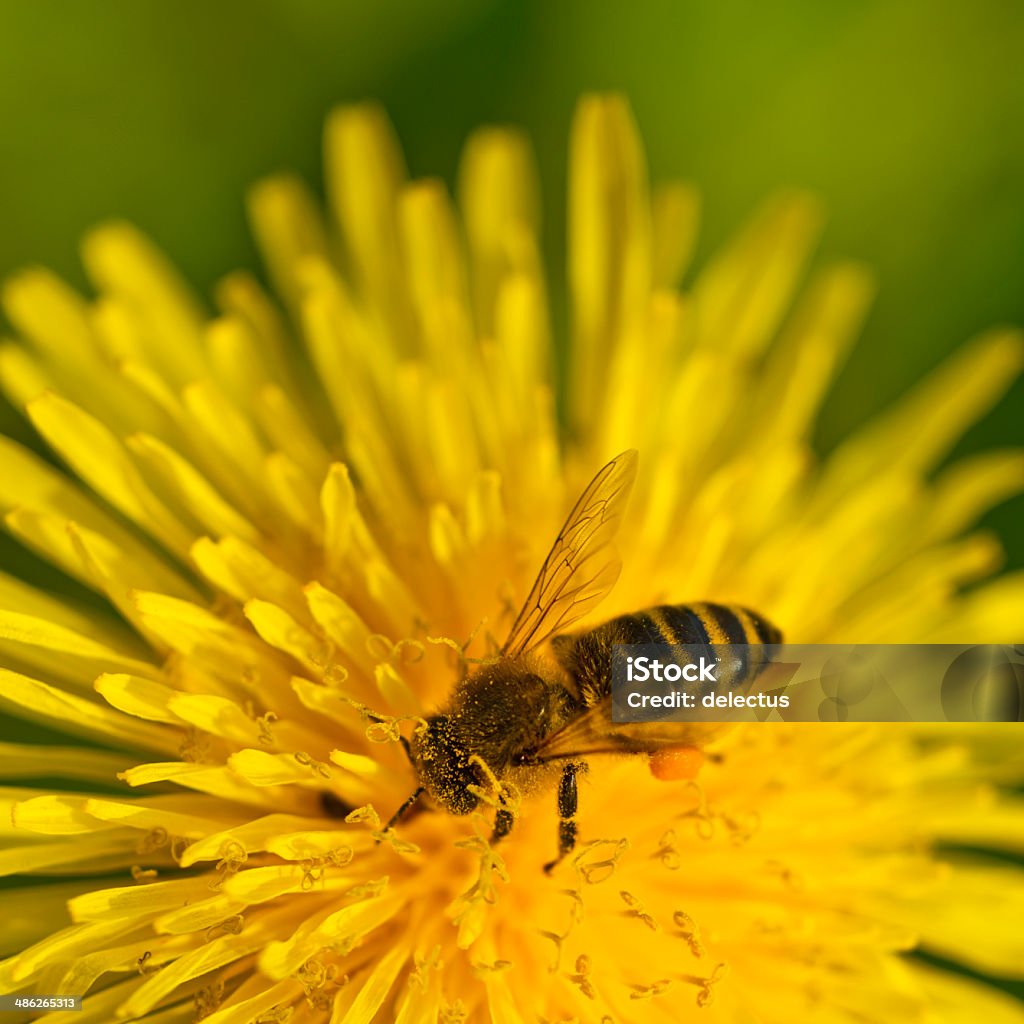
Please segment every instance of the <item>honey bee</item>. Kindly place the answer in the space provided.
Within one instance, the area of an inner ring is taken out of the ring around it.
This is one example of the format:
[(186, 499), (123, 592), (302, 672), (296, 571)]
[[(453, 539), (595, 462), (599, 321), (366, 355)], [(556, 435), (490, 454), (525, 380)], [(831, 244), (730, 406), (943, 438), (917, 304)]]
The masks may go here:
[[(781, 633), (753, 610), (716, 604), (664, 605), (616, 618), (578, 635), (561, 632), (595, 608), (616, 583), (622, 565), (612, 547), (637, 473), (637, 452), (629, 449), (601, 468), (574, 506), (548, 554), (498, 656), (484, 662), (457, 684), (446, 706), (427, 721), (405, 745), (420, 785), (391, 818), (390, 826), (404, 817), (423, 796), (445, 812), (463, 816), (477, 809), (497, 784), (492, 842), (506, 837), (515, 823), (507, 792), (526, 793), (557, 782), (558, 856), (544, 867), (548, 872), (575, 847), (577, 833), (577, 776), (587, 770), (587, 756), (609, 753), (650, 755), (654, 773), (663, 779), (673, 775), (672, 756), (679, 754), (685, 764), (707, 727), (693, 723), (613, 723), (611, 714), (613, 645), (657, 643), (767, 645), (781, 642)], [(555, 664), (538, 656), (538, 649), (550, 639)], [(759, 670), (765, 658), (749, 657), (749, 675)]]

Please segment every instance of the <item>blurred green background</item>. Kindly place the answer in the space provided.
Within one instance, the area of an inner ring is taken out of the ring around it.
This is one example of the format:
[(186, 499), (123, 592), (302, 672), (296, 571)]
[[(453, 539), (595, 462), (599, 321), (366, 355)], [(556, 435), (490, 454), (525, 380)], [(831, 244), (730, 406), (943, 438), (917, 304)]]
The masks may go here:
[[(1020, 119), (1024, 104), (1024, 6), (1018, 2), (795, 0), (766, 5), (726, 0), (632, 4), (483, 0), (386, 0), (372, 4), (287, 0), (66, 3), (0, 5), (0, 272), (42, 261), (82, 284), (75, 246), (86, 226), (112, 215), (129, 217), (154, 236), (202, 289), (236, 265), (257, 266), (243, 216), (244, 188), (267, 171), (294, 167), (318, 185), (322, 116), (336, 101), (374, 97), (386, 104), (403, 140), (413, 173), (452, 177), (461, 141), (479, 122), (512, 120), (534, 136), (543, 177), (549, 266), (562, 267), (566, 134), (576, 96), (589, 88), (617, 88), (629, 94), (645, 136), (654, 175), (682, 174), (698, 181), (706, 197), (702, 253), (721, 241), (765, 195), (780, 185), (801, 185), (821, 193), (831, 212), (823, 253), (860, 258), (875, 267), (882, 288), (864, 336), (824, 413), (818, 436), (823, 449), (897, 395), (968, 336), (996, 322), (1024, 323), (1024, 137)], [(1023, 387), (1018, 384), (992, 417), (966, 437), (960, 451), (1024, 442)], [(1024, 566), (1024, 498), (988, 517), (1008, 543), (1011, 565)]]

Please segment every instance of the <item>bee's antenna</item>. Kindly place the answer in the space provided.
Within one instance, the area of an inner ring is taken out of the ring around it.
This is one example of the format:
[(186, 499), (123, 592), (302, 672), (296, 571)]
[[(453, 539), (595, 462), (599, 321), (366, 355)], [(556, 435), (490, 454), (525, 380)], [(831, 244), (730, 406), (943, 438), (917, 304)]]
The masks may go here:
[(383, 832), (389, 830), (403, 818), (426, 791), (425, 787), (420, 786), (407, 798), (391, 817), (385, 826)]

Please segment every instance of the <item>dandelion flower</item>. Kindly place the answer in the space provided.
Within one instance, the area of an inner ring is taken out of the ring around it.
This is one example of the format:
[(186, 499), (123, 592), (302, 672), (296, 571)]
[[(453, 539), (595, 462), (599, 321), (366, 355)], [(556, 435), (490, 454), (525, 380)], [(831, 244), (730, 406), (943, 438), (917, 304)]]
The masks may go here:
[(969, 346), (820, 466), (807, 438), (872, 292), (864, 270), (846, 263), (807, 273), (820, 212), (805, 195), (781, 195), (682, 288), (695, 232), (697, 198), (680, 182), (649, 192), (643, 152), (626, 104), (604, 96), (583, 101), (572, 129), (568, 280), (573, 318), (563, 402), (557, 401), (530, 151), (514, 131), (483, 130), (465, 148), (456, 210), (439, 182), (411, 181), (382, 113), (365, 105), (333, 113), (326, 130), (328, 217), (296, 178), (275, 177), (252, 190), (249, 210), (276, 299), (244, 272), (222, 280), (212, 315), (161, 254), (130, 225), (109, 223), (86, 238), (83, 261), (96, 293), (84, 298), (44, 269), (28, 270), (6, 284), (3, 305), (21, 339), (0, 348), (0, 381), (58, 463), (2, 439), (0, 497), (9, 534), (76, 582), (59, 598), (8, 575), (0, 576), (0, 701), (5, 711), (91, 745), (2, 743), (2, 872), (20, 877), (5, 893), (0, 992), (85, 995), (83, 1011), (46, 1013), (50, 1024), (434, 1021), (1021, 1021), (1011, 997), (939, 962), (1006, 979), (1023, 975), (1024, 876), (1015, 862), (983, 851), (1024, 852), (1023, 762), (1016, 734), (999, 728), (760, 725), (732, 731), (695, 781), (661, 783), (642, 760), (595, 759), (581, 793), (579, 848), (548, 877), (557, 813), (549, 794), (526, 801), (509, 839), (494, 846), (486, 814), (421, 813), (386, 832), (382, 825), (416, 785), (400, 740), (446, 698), (463, 662), (501, 638), (572, 501), (603, 461), (637, 447), (642, 468), (621, 542), (625, 573), (592, 621), (666, 601), (715, 600), (759, 608), (796, 641), (1009, 641), (1020, 622), (1024, 577), (996, 578), (998, 542), (969, 530), (979, 513), (1024, 483), (1024, 457), (1013, 450), (977, 456), (936, 472), (953, 441), (996, 400), (1023, 362), (1020, 335), (994, 330)]

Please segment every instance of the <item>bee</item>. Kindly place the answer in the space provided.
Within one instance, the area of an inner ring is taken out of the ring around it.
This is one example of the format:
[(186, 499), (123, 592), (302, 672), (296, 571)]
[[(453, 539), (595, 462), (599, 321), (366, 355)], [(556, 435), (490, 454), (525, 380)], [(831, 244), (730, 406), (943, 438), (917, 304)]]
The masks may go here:
[[(650, 755), (655, 776), (669, 778), (685, 773), (708, 726), (683, 723), (613, 723), (611, 714), (613, 645), (618, 644), (663, 643), (752, 645), (745, 671), (748, 678), (761, 669), (767, 658), (753, 656), (754, 646), (781, 643), (781, 633), (753, 610), (716, 604), (664, 605), (616, 618), (578, 635), (563, 631), (595, 608), (614, 586), (622, 566), (612, 546), (636, 476), (638, 453), (629, 449), (602, 468), (580, 496), (556, 538), (498, 656), (483, 663), (457, 683), (446, 706), (428, 719), (405, 745), (419, 784), (391, 819), (389, 826), (402, 819), (424, 795), (443, 811), (462, 816), (478, 809), (489, 789), (525, 793), (557, 784), (558, 856), (544, 867), (548, 872), (573, 849), (577, 838), (577, 777), (587, 770), (587, 756), (610, 753)], [(511, 832), (515, 816), (506, 799), (491, 799), (496, 808), (491, 841), (499, 841)], [(550, 639), (555, 665), (539, 657), (538, 650)]]

